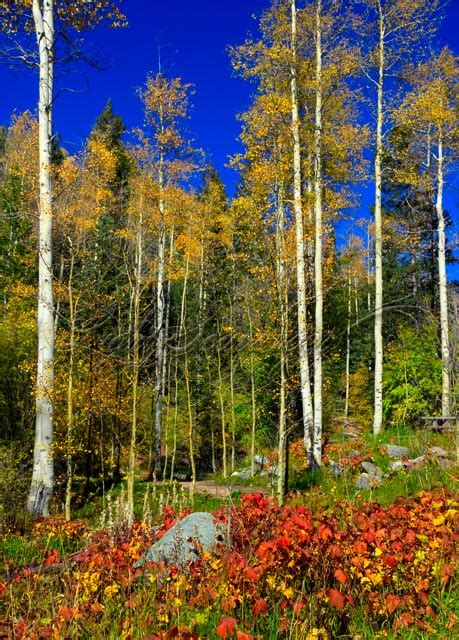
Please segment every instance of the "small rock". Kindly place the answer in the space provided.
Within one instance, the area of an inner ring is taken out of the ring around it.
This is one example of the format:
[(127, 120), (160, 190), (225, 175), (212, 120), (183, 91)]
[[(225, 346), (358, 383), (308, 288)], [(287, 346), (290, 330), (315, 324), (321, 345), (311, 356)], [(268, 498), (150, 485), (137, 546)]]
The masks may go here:
[(425, 460), (425, 456), (422, 455), (414, 459), (409, 459), (405, 464), (406, 467), (411, 470), (411, 469), (419, 467)]
[(454, 466), (454, 462), (451, 460), (447, 458), (438, 458), (437, 460), (438, 464), (444, 468), (450, 468)]
[(231, 477), (237, 477), (237, 478), (241, 477), (240, 473), (239, 471), (235, 471), (231, 473)]
[(374, 464), (368, 461), (361, 462), (361, 466), (362, 470), (372, 477), (381, 480), (384, 474), (384, 473), (381, 468)]
[(410, 471), (421, 466), (425, 460), (425, 456), (420, 456), (414, 459), (405, 460), (407, 461), (398, 460), (390, 465), (390, 467), (393, 472), (402, 471)]
[(254, 456), (254, 461), (255, 465), (257, 465), (262, 468), (269, 463), (268, 457), (257, 455)]
[(336, 478), (341, 476), (343, 472), (343, 467), (333, 461), (332, 460), (330, 464), (333, 474)]
[(272, 465), (272, 466), (268, 468), (268, 476), (271, 477), (276, 477), (278, 474), (278, 469), (277, 465)]
[(346, 457), (346, 458), (350, 459), (348, 458), (358, 457), (362, 455), (360, 451), (358, 450), (351, 450)]
[(204, 512), (196, 512), (190, 514), (177, 523), (162, 536), (139, 560), (134, 566), (138, 568), (147, 562), (158, 562), (163, 561), (168, 564), (174, 564), (181, 568), (194, 561), (205, 551), (211, 551), (217, 544), (222, 535), (211, 514)]
[(367, 473), (362, 473), (357, 480), (356, 485), (357, 489), (368, 489), (376, 487), (380, 485), (381, 481), (379, 478), (372, 476)]
[(448, 453), (442, 448), (437, 446), (434, 446), (427, 449), (427, 455), (433, 456), (439, 458), (446, 458), (448, 457)]
[(249, 467), (240, 471), (238, 477), (243, 480), (248, 480), (251, 476), (252, 478), (251, 468)]
[(400, 446), (391, 444), (387, 445), (386, 446), (387, 450), (387, 454), (392, 458), (401, 458), (409, 455), (409, 449), (405, 447)]

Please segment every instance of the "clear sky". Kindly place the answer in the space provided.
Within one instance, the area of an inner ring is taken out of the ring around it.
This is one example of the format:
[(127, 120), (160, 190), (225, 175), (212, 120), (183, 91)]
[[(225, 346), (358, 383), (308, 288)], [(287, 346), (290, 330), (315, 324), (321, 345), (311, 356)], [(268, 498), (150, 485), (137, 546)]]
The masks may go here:
[[(61, 90), (55, 104), (55, 128), (62, 136), (65, 146), (71, 151), (79, 150), (107, 99), (112, 98), (114, 110), (122, 115), (128, 129), (142, 125), (142, 108), (134, 90), (144, 82), (148, 72), (156, 72), (158, 67), (158, 45), (161, 45), (161, 62), (164, 73), (195, 84), (194, 106), (189, 128), (198, 146), (202, 147), (220, 172), (231, 194), (238, 178), (234, 171), (225, 167), (229, 156), (240, 149), (237, 140), (240, 130), (236, 115), (248, 107), (253, 86), (233, 75), (227, 51), (227, 46), (241, 43), (249, 32), (256, 33), (256, 16), (270, 4), (268, 0), (125, 0), (121, 5), (129, 20), (129, 28), (114, 30), (98, 29), (85, 35), (88, 49), (103, 59), (108, 69), (100, 72), (84, 66), (57, 81)], [(35, 75), (29, 70), (13, 70), (0, 65), (0, 123), (8, 124), (13, 110), (35, 109), (37, 92)], [(447, 44), (458, 53), (459, 0), (451, 0), (439, 37), (440, 44)], [(458, 204), (459, 200), (458, 180), (456, 175), (455, 183), (447, 187), (446, 204), (454, 219), (456, 239), (459, 232)], [(362, 216), (367, 212), (372, 193), (369, 188), (362, 196)], [(459, 279), (459, 267), (450, 268), (450, 276)]]

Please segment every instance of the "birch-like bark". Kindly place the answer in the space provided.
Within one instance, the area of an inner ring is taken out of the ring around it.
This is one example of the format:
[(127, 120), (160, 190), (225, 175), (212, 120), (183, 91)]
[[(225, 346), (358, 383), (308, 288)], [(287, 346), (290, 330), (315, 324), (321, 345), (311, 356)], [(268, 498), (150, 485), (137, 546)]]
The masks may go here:
[(249, 323), (250, 367), (251, 406), (251, 476), (255, 476), (255, 459), (256, 437), (256, 424), (257, 412), (256, 399), (255, 376), (254, 347), (253, 344), (254, 340), (253, 331), (253, 324), (249, 301), (247, 292), (246, 297), (246, 310)]
[(287, 383), (288, 327), (288, 285), (286, 275), (286, 265), (284, 226), (284, 191), (282, 183), (278, 190), (276, 230), (276, 269), (278, 296), (278, 304), (280, 320), (280, 387), (279, 400), (278, 455), (277, 500), (279, 505), (283, 505), (287, 486), (287, 446), (288, 448), (286, 405)]
[(322, 200), (322, 38), (322, 9), (321, 0), (316, 0), (316, 13), (315, 36), (316, 43), (315, 78), (316, 85), (315, 98), (315, 121), (314, 144), (315, 171), (314, 176), (315, 245), (314, 277), (315, 291), (315, 325), (314, 348), (314, 419), (313, 452), (314, 465), (320, 468), (322, 456), (322, 352), (323, 326), (323, 281), (322, 254), (323, 219)]
[(438, 224), (438, 267), (439, 289), (440, 313), (441, 350), (442, 364), (442, 416), (449, 416), (450, 408), (450, 358), (449, 335), (448, 308), (446, 262), (445, 258), (446, 254), (445, 223), (443, 208), (443, 195), (444, 179), (443, 156), (443, 144), (442, 133), (440, 129), (438, 140), (437, 177), (437, 188), (436, 209)]
[(373, 434), (379, 434), (382, 428), (383, 396), (382, 384), (383, 380), (383, 338), (382, 334), (383, 308), (383, 284), (382, 261), (382, 154), (383, 148), (382, 144), (383, 124), (383, 101), (385, 53), (385, 33), (384, 20), (381, 5), (378, 1), (379, 19), (379, 65), (377, 89), (377, 116), (376, 149), (374, 169), (375, 173), (375, 207), (374, 211), (375, 219), (375, 317), (374, 330), (375, 352), (374, 381), (374, 411)]
[(54, 486), (53, 443), (53, 399), (54, 377), (54, 312), (52, 273), (52, 198), (51, 165), (53, 73), (54, 27), (54, 11), (53, 0), (45, 0), (41, 9), (39, 0), (33, 0), (32, 10), (39, 55), (39, 220), (38, 263), (39, 276), (38, 287), (37, 330), (38, 345), (36, 403), (36, 425), (32, 479), (27, 506), (29, 512), (38, 517), (49, 515), (49, 504)]
[(68, 239), (70, 254), (70, 264), (68, 282), (69, 310), (69, 322), (70, 326), (69, 339), (69, 360), (68, 373), (67, 396), (67, 410), (66, 477), (65, 508), (65, 516), (66, 520), (71, 520), (71, 507), (73, 476), (73, 461), (72, 457), (73, 445), (74, 418), (73, 399), (73, 380), (74, 366), (75, 344), (76, 318), (77, 303), (74, 299), (73, 286), (73, 276), (75, 259), (73, 245), (69, 237)]
[(140, 309), (142, 278), (143, 244), (143, 198), (141, 198), (137, 225), (135, 259), (135, 273), (133, 309), (133, 342), (132, 365), (133, 370), (132, 389), (132, 411), (130, 440), (128, 460), (127, 481), (127, 504), (129, 520), (132, 522), (134, 517), (134, 491), (136, 456), (137, 424), (138, 410), (138, 391), (140, 360)]
[(346, 361), (345, 384), (345, 401), (344, 416), (347, 418), (349, 414), (349, 403), (350, 381), (350, 350), (351, 342), (350, 344), (351, 322), (351, 270), (349, 264), (348, 271), (348, 300), (347, 313), (348, 315), (347, 320), (346, 343)]
[(226, 425), (225, 405), (224, 401), (222, 373), (221, 355), (220, 337), (217, 343), (217, 359), (218, 371), (219, 393), (219, 397), (221, 420), (222, 444), (222, 463), (223, 477), (227, 479), (227, 448)]
[(297, 295), (298, 337), (301, 393), (303, 416), (304, 444), (308, 463), (313, 464), (313, 408), (310, 381), (308, 354), (306, 303), (305, 257), (304, 244), (304, 227), (302, 201), (302, 189), (300, 131), (297, 80), (297, 58), (296, 43), (297, 37), (296, 14), (296, 1), (292, 0), (291, 5), (291, 100), (292, 118), (294, 193), (294, 208), (296, 239), (296, 261)]
[(164, 161), (163, 154), (161, 153), (159, 165), (159, 206), (160, 218), (158, 242), (158, 263), (157, 286), (157, 303), (156, 326), (157, 337), (156, 358), (155, 385), (154, 393), (155, 405), (155, 449), (154, 474), (158, 479), (161, 475), (161, 453), (162, 431), (163, 382), (164, 370), (164, 355), (166, 342), (165, 321), (165, 305), (166, 305), (164, 285), (165, 273), (165, 212), (164, 189)]

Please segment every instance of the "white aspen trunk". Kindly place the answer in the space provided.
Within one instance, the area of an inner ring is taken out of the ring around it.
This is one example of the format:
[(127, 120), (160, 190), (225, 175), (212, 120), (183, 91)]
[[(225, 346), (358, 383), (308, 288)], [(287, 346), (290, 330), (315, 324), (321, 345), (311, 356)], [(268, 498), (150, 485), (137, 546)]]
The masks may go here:
[(447, 279), (445, 253), (446, 253), (445, 222), (443, 211), (443, 188), (444, 184), (443, 151), (443, 146), (442, 133), (440, 128), (438, 140), (437, 177), (437, 190), (436, 209), (438, 224), (438, 266), (439, 288), (440, 314), (441, 345), (442, 367), (442, 416), (449, 416), (450, 410), (450, 356), (449, 337), (448, 304)]
[(256, 399), (255, 378), (254, 367), (255, 369), (253, 342), (253, 325), (248, 294), (246, 294), (246, 308), (249, 325), (250, 351), (250, 375), (251, 397), (251, 416), (252, 420), (251, 429), (251, 476), (255, 476), (255, 457), (256, 435), (256, 420), (257, 414)]
[[(178, 412), (179, 380), (178, 382), (178, 354), (176, 354), (175, 361), (175, 381), (174, 404), (173, 445), (171, 461), (171, 469), (170, 480), (173, 480), (177, 447), (177, 434)], [(181, 345), (181, 338), (185, 320), (187, 284), (187, 279), (185, 279), (182, 292), (180, 314), (177, 336), (177, 349), (179, 349)]]
[(155, 403), (155, 447), (154, 474), (158, 479), (161, 474), (161, 453), (162, 431), (162, 422), (164, 359), (165, 346), (166, 342), (165, 321), (165, 307), (166, 303), (165, 298), (164, 284), (165, 272), (165, 223), (164, 216), (165, 212), (164, 189), (164, 162), (163, 155), (161, 154), (159, 166), (159, 204), (160, 220), (158, 242), (158, 263), (157, 286), (157, 303), (156, 326), (157, 337), (156, 360), (155, 383), (154, 395)]
[(384, 57), (385, 32), (381, 4), (379, 8), (379, 74), (377, 92), (377, 118), (375, 168), (375, 207), (374, 211), (375, 217), (375, 318), (374, 329), (375, 351), (374, 382), (374, 411), (373, 434), (379, 434), (382, 428), (383, 396), (383, 338), (382, 334), (383, 308), (383, 284), (382, 261), (382, 173), (381, 169), (382, 159), (383, 103)]
[[(171, 359), (165, 344), (163, 363), (163, 368), (162, 395), (164, 399), (166, 396), (166, 382), (168, 390), (165, 423), (165, 429), (164, 440), (165, 444), (164, 459), (164, 463), (162, 471), (162, 477), (164, 481), (166, 477), (169, 451), (168, 444), (169, 431), (170, 397), (170, 391), (169, 387), (170, 383)], [(169, 334), (170, 309), (171, 287), (171, 280), (169, 277), (167, 284), (167, 299), (165, 325), (165, 332), (166, 338)], [(169, 246), (169, 272), (172, 265), (174, 253), (174, 228), (173, 226), (170, 233)]]
[(74, 421), (73, 398), (73, 380), (74, 364), (75, 346), (76, 312), (77, 305), (74, 301), (73, 290), (73, 281), (74, 265), (75, 259), (73, 245), (70, 238), (68, 238), (70, 253), (70, 265), (68, 283), (69, 309), (70, 334), (69, 337), (69, 363), (67, 393), (67, 410), (66, 475), (65, 510), (65, 516), (66, 520), (71, 520), (71, 508), (73, 473), (73, 462), (72, 458), (73, 442)]
[(236, 428), (235, 415), (234, 390), (234, 361), (233, 326), (233, 305), (231, 295), (229, 296), (230, 316), (230, 327), (231, 331), (230, 336), (230, 401), (231, 405), (230, 409), (231, 423), (231, 471), (234, 472), (235, 468), (235, 446), (236, 436), (235, 432)]
[(191, 494), (194, 495), (194, 493), (196, 482), (196, 469), (194, 449), (194, 418), (193, 414), (191, 392), (189, 368), (187, 331), (186, 322), (186, 300), (189, 269), (189, 257), (186, 261), (183, 295), (183, 307), (184, 311), (183, 316), (184, 322), (183, 326), (184, 344), (184, 374), (187, 397), (188, 421), (188, 441), (190, 462), (192, 479), (191, 484)]
[(54, 377), (54, 314), (52, 271), (52, 197), (51, 170), (52, 110), (53, 85), (54, 11), (53, 0), (45, 0), (42, 9), (39, 0), (33, 0), (32, 7), (34, 24), (39, 52), (39, 220), (38, 263), (39, 276), (38, 289), (37, 330), (38, 347), (36, 401), (36, 425), (32, 479), (27, 504), (28, 511), (37, 517), (49, 515), (49, 504), (54, 486), (53, 443), (53, 399)]
[(304, 244), (304, 226), (301, 187), (301, 157), (297, 78), (297, 64), (296, 41), (297, 36), (296, 19), (296, 1), (292, 0), (291, 5), (291, 95), (293, 151), (294, 195), (294, 208), (296, 239), (297, 312), (298, 320), (298, 337), (301, 393), (302, 399), (304, 442), (306, 455), (311, 465), (313, 461), (312, 441), (313, 435), (313, 408), (310, 381), (308, 354), (306, 303), (305, 257)]
[(224, 401), (223, 388), (222, 372), (221, 361), (221, 347), (219, 341), (217, 341), (217, 359), (218, 371), (219, 393), (220, 408), (221, 420), (222, 442), (222, 464), (223, 476), (226, 480), (227, 476), (227, 450), (226, 427), (225, 405)]
[(347, 418), (349, 414), (349, 403), (350, 381), (350, 344), (351, 321), (351, 270), (349, 265), (348, 270), (348, 305), (347, 310), (348, 316), (347, 320), (346, 343), (346, 362), (345, 385), (345, 401), (344, 416)]
[(134, 488), (135, 478), (136, 456), (137, 423), (138, 409), (138, 389), (140, 362), (140, 353), (139, 349), (140, 335), (140, 307), (142, 284), (143, 239), (143, 197), (141, 196), (140, 207), (136, 238), (135, 265), (135, 271), (133, 315), (133, 344), (132, 365), (133, 369), (132, 388), (132, 413), (127, 475), (127, 504), (129, 521), (132, 523), (134, 516)]
[(276, 229), (276, 263), (279, 313), (280, 317), (280, 385), (279, 408), (278, 459), (277, 500), (280, 507), (284, 502), (287, 483), (287, 449), (288, 445), (286, 411), (287, 364), (288, 344), (288, 285), (286, 280), (284, 222), (284, 202), (283, 185), (280, 184), (278, 194)]
[(371, 250), (370, 227), (370, 223), (368, 223), (367, 228), (367, 270), (366, 268), (367, 274), (367, 286), (368, 290), (367, 297), (367, 308), (369, 312), (371, 309), (371, 294), (370, 290), (371, 276)]
[(323, 327), (323, 304), (322, 241), (323, 232), (322, 187), (322, 58), (321, 28), (322, 12), (321, 0), (316, 0), (316, 23), (315, 27), (316, 45), (316, 60), (315, 79), (316, 83), (314, 153), (315, 161), (314, 184), (315, 239), (314, 283), (315, 287), (315, 325), (314, 348), (314, 420), (313, 453), (314, 465), (320, 468), (322, 457), (322, 351)]

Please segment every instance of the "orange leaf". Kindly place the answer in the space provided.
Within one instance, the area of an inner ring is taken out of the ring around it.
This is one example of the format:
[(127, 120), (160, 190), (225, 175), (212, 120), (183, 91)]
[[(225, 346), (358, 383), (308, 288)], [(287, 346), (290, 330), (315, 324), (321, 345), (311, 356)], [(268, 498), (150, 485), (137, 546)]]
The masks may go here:
[(264, 599), (260, 598), (255, 603), (253, 609), (253, 615), (256, 616), (267, 611), (268, 607), (267, 603)]
[(339, 584), (344, 584), (347, 582), (347, 578), (346, 574), (341, 570), (343, 569), (338, 568), (334, 573), (335, 578), (341, 583)]
[(238, 630), (236, 633), (236, 636), (237, 640), (253, 640), (253, 636), (242, 631)]
[(390, 616), (399, 605), (401, 601), (401, 599), (397, 596), (390, 594), (386, 596), (386, 606), (389, 614)]
[(73, 609), (66, 606), (61, 606), (63, 607), (60, 607), (58, 615), (64, 620), (68, 621), (72, 620), (75, 616), (75, 613)]
[(344, 596), (339, 590), (335, 589), (330, 589), (329, 592), (329, 599), (331, 604), (336, 608), (341, 610), (344, 608), (345, 604), (345, 600)]
[(224, 639), (228, 638), (229, 635), (234, 633), (236, 625), (236, 619), (231, 617), (229, 618), (221, 618), (219, 624), (215, 630), (218, 636)]

